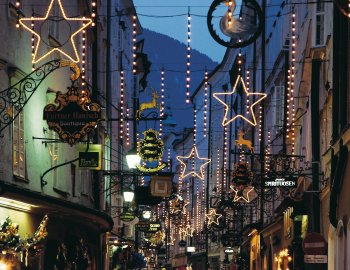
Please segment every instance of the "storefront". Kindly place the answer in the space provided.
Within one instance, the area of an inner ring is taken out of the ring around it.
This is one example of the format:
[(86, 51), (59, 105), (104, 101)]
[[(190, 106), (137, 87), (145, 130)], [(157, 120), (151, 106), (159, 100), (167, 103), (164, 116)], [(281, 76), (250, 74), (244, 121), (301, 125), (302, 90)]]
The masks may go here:
[(78, 269), (87, 270), (104, 269), (108, 259), (105, 254), (107, 254), (106, 232), (110, 231), (113, 226), (113, 221), (108, 215), (99, 211), (63, 200), (27, 190), (22, 189), (5, 183), (1, 183), (2, 193), (0, 196), (0, 216), (3, 218), (9, 217), (12, 222), (18, 224), (18, 233), (22, 240), (34, 235), (44, 216), (48, 215), (48, 221), (45, 227), (47, 234), (46, 238), (36, 248), (35, 253), (31, 252), (23, 259), (23, 254), (17, 253), (12, 260), (12, 266), (11, 270), (21, 269), (26, 263), (29, 269), (41, 270), (62, 269), (76, 265)]

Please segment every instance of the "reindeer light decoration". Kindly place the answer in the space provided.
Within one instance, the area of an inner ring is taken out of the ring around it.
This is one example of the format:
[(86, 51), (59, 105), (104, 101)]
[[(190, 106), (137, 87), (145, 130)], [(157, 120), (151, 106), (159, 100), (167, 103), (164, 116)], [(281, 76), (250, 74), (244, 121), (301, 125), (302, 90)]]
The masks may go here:
[(157, 100), (160, 97), (157, 92), (154, 88), (151, 89), (153, 90), (152, 97), (152, 101), (148, 102), (141, 103), (139, 108), (136, 113), (136, 119), (139, 119), (140, 117), (141, 112), (142, 112), (147, 109), (155, 109), (159, 108), (159, 106)]
[(239, 130), (238, 133), (238, 140), (235, 140), (236, 144), (244, 145), (249, 148), (249, 150), (252, 152), (250, 153), (254, 153), (254, 147), (252, 146), (252, 142), (248, 140), (243, 138), (244, 134), (242, 130)]

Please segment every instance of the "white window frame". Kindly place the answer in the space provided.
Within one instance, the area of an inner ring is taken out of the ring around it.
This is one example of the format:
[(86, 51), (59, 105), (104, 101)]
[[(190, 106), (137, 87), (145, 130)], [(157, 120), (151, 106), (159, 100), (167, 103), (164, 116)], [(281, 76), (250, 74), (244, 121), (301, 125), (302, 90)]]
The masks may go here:
[[(314, 46), (324, 46), (325, 42), (325, 3), (321, 1), (319, 3), (315, 4), (315, 10), (314, 29)], [(320, 32), (318, 32), (318, 18), (321, 20), (320, 25)], [(320, 35), (320, 39), (318, 42), (318, 33)]]

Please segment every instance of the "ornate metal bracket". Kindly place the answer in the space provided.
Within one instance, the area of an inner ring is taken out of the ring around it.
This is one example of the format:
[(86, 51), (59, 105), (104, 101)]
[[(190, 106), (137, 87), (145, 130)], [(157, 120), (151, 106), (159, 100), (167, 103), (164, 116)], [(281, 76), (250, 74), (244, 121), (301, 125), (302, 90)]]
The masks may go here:
[(57, 59), (48, 62), (41, 66), (26, 76), (21, 80), (15, 84), (4, 90), (0, 91), (0, 133), (8, 126), (12, 123), (23, 109), (29, 100), (45, 78), (51, 73), (60, 68), (70, 66), (74, 73), (70, 77), (71, 80), (75, 80), (79, 78), (80, 74), (80, 71), (77, 65), (68, 60), (63, 60)]

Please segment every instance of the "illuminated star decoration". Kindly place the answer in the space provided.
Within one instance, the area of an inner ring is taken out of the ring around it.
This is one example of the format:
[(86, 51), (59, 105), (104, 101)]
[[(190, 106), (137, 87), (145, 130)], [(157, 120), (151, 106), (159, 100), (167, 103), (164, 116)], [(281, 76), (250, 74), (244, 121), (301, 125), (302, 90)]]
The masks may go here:
[[(245, 202), (249, 203), (251, 200), (249, 196), (249, 195), (254, 189), (254, 187), (249, 187), (249, 186), (245, 188), (241, 189), (236, 189), (236, 187), (235, 186), (231, 186), (230, 189), (232, 189), (235, 194), (234, 197), (233, 201), (236, 202), (240, 201), (241, 200), (245, 201)], [(248, 189), (248, 191), (244, 191), (247, 189)]]
[[(35, 48), (32, 61), (33, 65), (37, 63), (56, 51), (60, 53), (66, 57), (73, 62), (78, 63), (80, 60), (76, 46), (74, 40), (75, 36), (86, 28), (92, 23), (92, 19), (83, 17), (81, 18), (70, 18), (66, 16), (64, 9), (62, 5), (61, 0), (51, 0), (50, 4), (44, 17), (38, 17), (22, 18), (18, 21), (23, 27), (29, 31), (34, 35), (35, 35), (38, 41)], [(83, 25), (70, 35), (70, 43), (73, 48), (74, 52), (74, 57), (71, 56), (66, 52), (62, 49), (57, 47), (52, 48), (42, 56), (38, 57), (38, 50), (40, 46), (42, 46), (43, 41), (41, 40), (40, 29), (38, 33), (25, 24), (25, 22), (40, 21), (44, 22), (50, 17), (50, 13), (53, 9), (53, 5), (55, 1), (57, 1), (64, 20), (68, 23), (71, 28), (71, 22), (81, 22)]]
[(193, 234), (195, 230), (191, 225), (186, 225), (186, 227), (180, 228), (179, 235), (180, 233), (180, 237), (185, 236), (183, 237), (190, 236), (188, 237), (193, 237)]
[(219, 225), (219, 220), (222, 216), (221, 214), (217, 214), (215, 209), (210, 209), (208, 214), (206, 214), (206, 218), (208, 221), (208, 225), (210, 225), (214, 223), (214, 224)]
[[(183, 171), (182, 169), (181, 177), (184, 178), (188, 176), (195, 176), (201, 179), (202, 181), (204, 178), (204, 167), (211, 162), (211, 159), (199, 157), (197, 147), (193, 146), (192, 150), (188, 156), (177, 156), (176, 158), (184, 167)], [(201, 165), (198, 173), (193, 167), (192, 158), (196, 161), (205, 161)], [(188, 160), (187, 164), (182, 160)]]
[[(250, 93), (248, 92), (242, 77), (238, 76), (234, 86), (231, 92), (227, 93), (214, 93), (213, 96), (216, 99), (222, 104), (224, 105), (225, 109), (225, 113), (222, 121), (222, 125), (225, 126), (229, 124), (238, 118), (241, 118), (253, 126), (256, 126), (257, 122), (255, 117), (253, 108), (256, 105), (268, 95), (264, 93)], [(255, 102), (248, 106), (248, 114), (251, 114), (252, 118), (252, 120), (248, 119), (248, 118), (241, 114), (237, 114), (232, 117), (234, 118), (228, 119), (228, 117), (229, 113), (232, 108), (229, 104), (226, 103), (224, 97), (233, 95), (235, 93), (238, 86), (239, 81), (241, 81), (244, 90), (248, 98), (251, 96), (256, 96), (256, 98)], [(224, 96), (222, 97), (220, 99), (220, 96)]]

